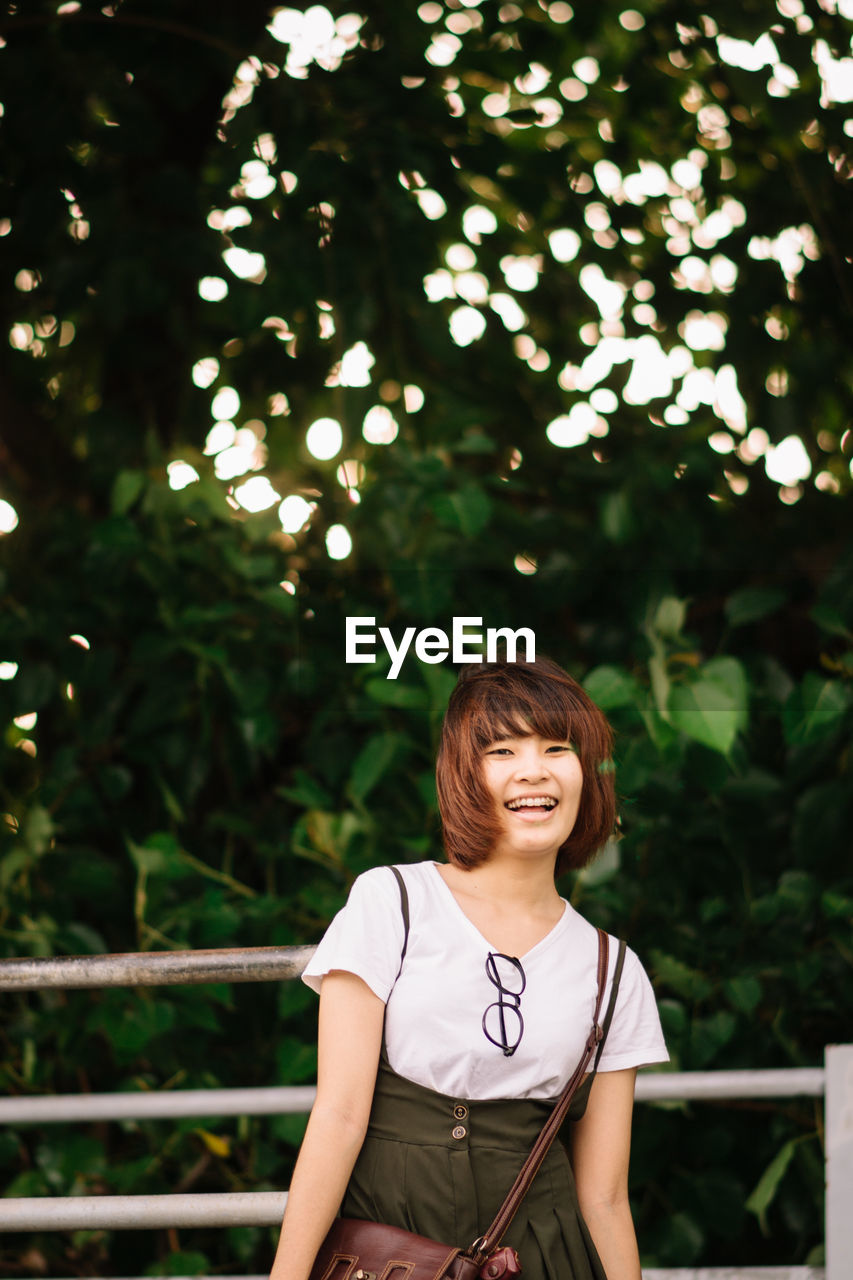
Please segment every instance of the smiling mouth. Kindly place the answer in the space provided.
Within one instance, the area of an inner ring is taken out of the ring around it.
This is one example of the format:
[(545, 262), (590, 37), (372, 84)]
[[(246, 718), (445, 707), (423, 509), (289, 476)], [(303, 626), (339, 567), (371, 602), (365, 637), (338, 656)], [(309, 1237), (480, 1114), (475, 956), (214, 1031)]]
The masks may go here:
[(545, 814), (556, 808), (558, 802), (555, 798), (548, 796), (537, 796), (535, 797), (522, 797), (506, 802), (505, 806), (509, 811), (516, 812), (520, 811), (525, 812), (530, 811), (541, 814)]

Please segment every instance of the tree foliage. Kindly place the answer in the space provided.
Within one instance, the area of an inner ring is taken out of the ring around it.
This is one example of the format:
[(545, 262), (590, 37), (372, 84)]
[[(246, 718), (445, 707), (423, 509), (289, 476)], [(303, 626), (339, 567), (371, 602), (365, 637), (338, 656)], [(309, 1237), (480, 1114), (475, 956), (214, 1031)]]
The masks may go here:
[[(344, 663), (345, 618), (371, 617), (395, 635), (472, 616), (488, 627), (532, 627), (539, 646), (579, 676), (616, 725), (622, 838), (563, 890), (592, 920), (628, 937), (650, 968), (676, 1069), (809, 1065), (850, 1025), (852, 564), (844, 529), (851, 484), (850, 120), (843, 100), (852, 25), (830, 0), (600, 3), (377, 3), (301, 10), (149, 0), (62, 5), (37, 0), (4, 16), (1, 231), (7, 346), (0, 432), (2, 547), (0, 940), (7, 956), (315, 941), (362, 868), (438, 853), (431, 759), (453, 672), (409, 657), (393, 681), (380, 644), (375, 664)], [(312, 1000), (299, 986), (5, 996), (1, 1072), (6, 1090), (23, 1093), (302, 1082), (314, 1073)], [(639, 1107), (632, 1179), (641, 1245), (649, 1266), (818, 1259), (823, 1179), (820, 1117), (810, 1102)], [(25, 1131), (0, 1137), (7, 1194), (286, 1186), (300, 1122), (280, 1120)], [(261, 1269), (271, 1256), (267, 1232), (84, 1234), (13, 1243), (3, 1265), (56, 1274)]]

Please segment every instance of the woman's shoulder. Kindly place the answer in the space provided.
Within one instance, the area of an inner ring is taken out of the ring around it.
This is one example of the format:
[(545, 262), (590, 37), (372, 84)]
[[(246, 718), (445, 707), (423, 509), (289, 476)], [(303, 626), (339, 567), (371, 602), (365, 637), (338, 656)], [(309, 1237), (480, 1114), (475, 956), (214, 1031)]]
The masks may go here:
[[(592, 953), (597, 953), (599, 933), (598, 927), (594, 925), (567, 901), (566, 913), (571, 926), (570, 934), (576, 945)], [(621, 941), (620, 936), (606, 932), (608, 947), (608, 971), (613, 972)], [(623, 972), (628, 973), (643, 969), (642, 963), (634, 950), (626, 942)]]
[(367, 905), (372, 903), (383, 908), (392, 905), (399, 911), (403, 893), (411, 906), (416, 905), (428, 892), (436, 877), (435, 863), (430, 861), (415, 863), (400, 863), (373, 867), (359, 874), (350, 888), (349, 903)]
[(399, 894), (398, 881), (394, 871), (398, 872), (407, 888), (425, 884), (436, 874), (435, 869), (436, 864), (432, 861), (423, 861), (416, 863), (402, 863), (386, 864), (369, 868), (358, 875), (353, 883), (353, 890), (357, 886), (362, 890)]

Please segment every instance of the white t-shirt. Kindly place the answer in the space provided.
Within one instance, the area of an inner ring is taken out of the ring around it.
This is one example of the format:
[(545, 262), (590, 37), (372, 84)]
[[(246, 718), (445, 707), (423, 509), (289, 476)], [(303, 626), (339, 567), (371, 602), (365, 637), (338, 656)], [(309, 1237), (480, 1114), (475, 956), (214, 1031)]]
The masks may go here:
[[(484, 1009), (499, 997), (484, 967), (492, 947), (463, 912), (433, 861), (400, 866), (409, 895), (410, 933), (402, 971), (397, 978), (404, 935), (399, 886), (389, 867), (374, 868), (356, 878), (346, 905), (333, 920), (302, 976), (318, 992), (324, 975), (336, 969), (357, 974), (387, 1006), (385, 1031), (388, 1059), (396, 1073), (443, 1094), (465, 1099), (552, 1098), (559, 1095), (580, 1059), (592, 1022), (596, 990), (598, 931), (566, 902), (563, 916), (546, 937), (520, 958), (527, 983), (519, 1001), (525, 1029), (512, 1057), (487, 1039), (482, 1024)], [(613, 1018), (598, 1070), (609, 1071), (667, 1061), (668, 1057), (651, 984), (635, 953), (628, 948)], [(603, 1008), (607, 1006), (617, 947), (611, 938), (608, 981)]]

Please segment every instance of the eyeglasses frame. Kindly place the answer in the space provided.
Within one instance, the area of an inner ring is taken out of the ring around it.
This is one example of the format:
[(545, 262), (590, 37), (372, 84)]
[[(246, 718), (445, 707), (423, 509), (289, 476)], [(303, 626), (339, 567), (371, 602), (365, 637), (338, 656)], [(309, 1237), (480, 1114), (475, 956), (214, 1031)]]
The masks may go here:
[[(485, 963), (486, 973), (489, 980), (498, 990), (499, 998), (488, 1005), (482, 1016), (482, 1028), (485, 1036), (490, 1042), (502, 1050), (505, 1057), (511, 1057), (519, 1047), (524, 1031), (524, 1022), (520, 1007), (521, 997), (526, 988), (526, 976), (520, 960), (516, 957), (497, 952), (488, 952)], [(503, 960), (514, 966), (521, 978), (521, 987), (517, 992), (509, 990), (502, 982), (496, 963), (497, 960)], [(517, 1040), (511, 1046), (507, 1033), (504, 1013), (504, 1009), (513, 1009), (519, 1019), (519, 1031)], [(501, 1040), (495, 1039), (489, 1032), (486, 1024), (488, 1014), (492, 1007), (497, 1007), (500, 1026)]]

